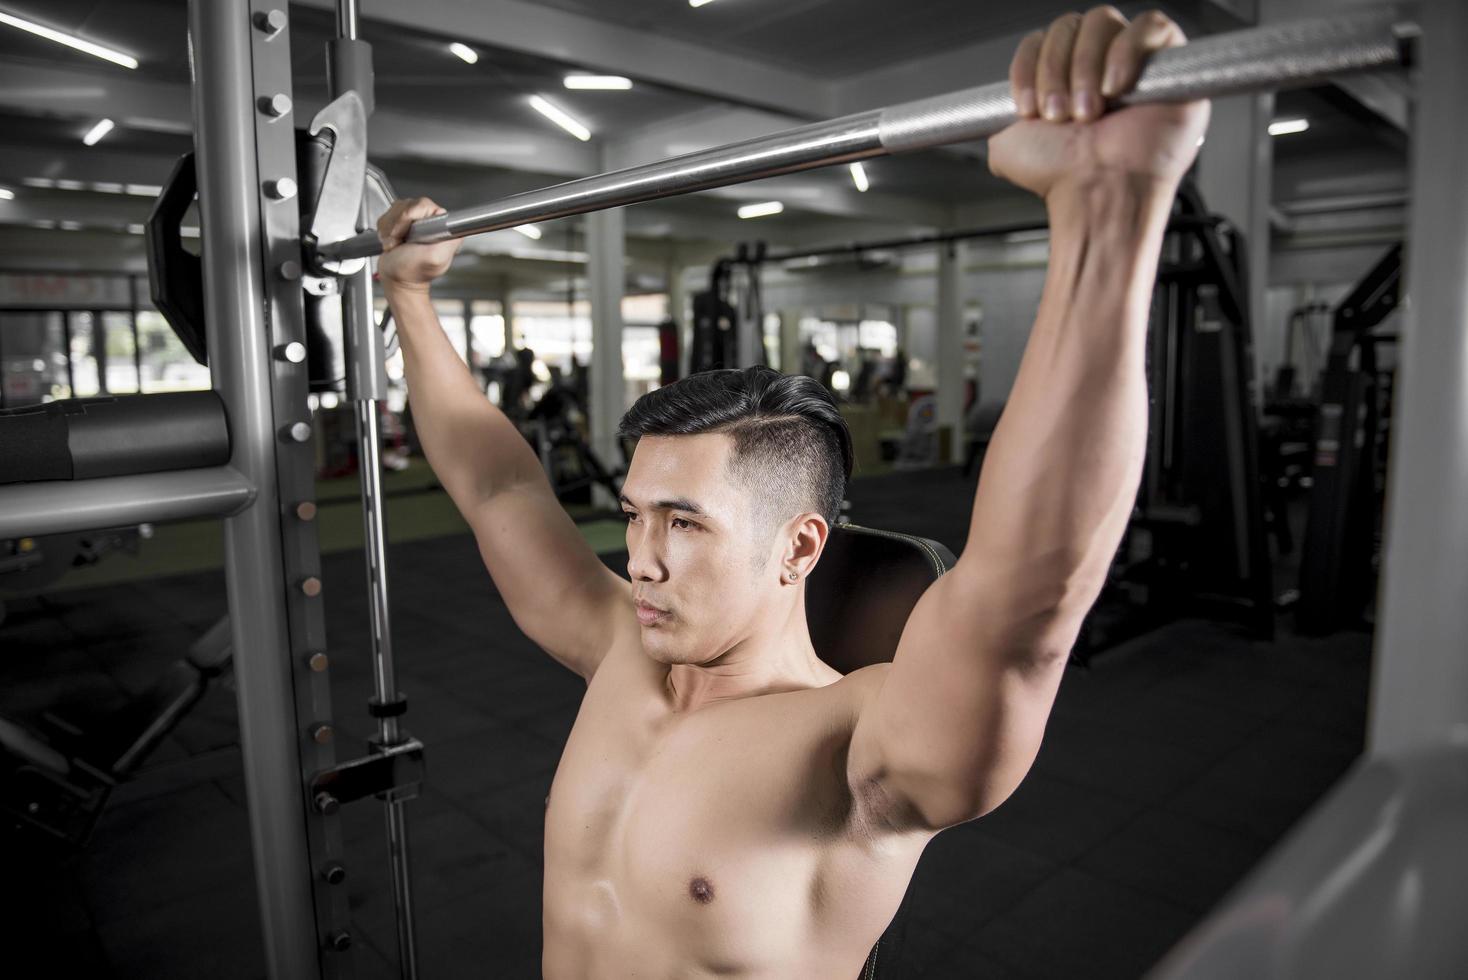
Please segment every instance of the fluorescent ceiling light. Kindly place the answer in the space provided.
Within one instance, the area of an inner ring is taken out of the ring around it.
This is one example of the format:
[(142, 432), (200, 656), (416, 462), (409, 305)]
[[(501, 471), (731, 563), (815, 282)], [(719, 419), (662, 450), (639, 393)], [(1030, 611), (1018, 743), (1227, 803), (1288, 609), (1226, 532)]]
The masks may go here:
[(54, 179), (42, 177), (28, 177), (21, 180), (25, 186), (43, 189), (54, 189), (70, 191), (87, 191), (112, 194), (125, 194), (156, 198), (162, 191), (161, 186), (155, 185), (127, 184), (101, 181), (89, 183), (72, 179)]
[(132, 129), (139, 129), (167, 133), (192, 135), (193, 127), (191, 122), (175, 119), (162, 119), (151, 117), (128, 116), (123, 118), (123, 124)]
[(582, 251), (519, 249), (515, 248), (509, 250), (507, 254), (513, 258), (571, 263), (585, 263), (589, 261), (589, 253)]
[(533, 240), (539, 240), (542, 236), (542, 232), (539, 227), (533, 224), (524, 224), (526, 225), (515, 226), (513, 230)]
[(127, 232), (134, 235), (144, 235), (146, 231), (144, 224), (127, 224)]
[(130, 55), (89, 42), (75, 36), (61, 32), (4, 12), (0, 12), (0, 23), (23, 30), (44, 38), (130, 69), (137, 69), (138, 61)]
[(0, 186), (0, 200), (13, 200), (15, 196), (14, 191)]
[(700, 7), (708, 3), (712, 2), (712, 0), (689, 0), (689, 5), (695, 8)]
[(581, 141), (587, 141), (592, 137), (589, 129), (577, 120), (541, 96), (533, 95), (529, 101), (533, 108)]
[(1268, 133), (1272, 136), (1286, 135), (1303, 132), (1309, 129), (1309, 121), (1303, 118), (1283, 119), (1272, 121), (1268, 127)]
[(114, 129), (114, 122), (110, 119), (102, 119), (91, 128), (83, 137), (84, 144), (88, 146), (94, 145)]
[(630, 79), (623, 76), (607, 75), (572, 74), (565, 76), (564, 81), (565, 88), (575, 90), (629, 90), (633, 87)]
[(737, 212), (739, 218), (746, 219), (774, 215), (783, 212), (783, 203), (776, 201), (741, 206)]
[(64, 220), (59, 223), (59, 228), (63, 230), (74, 231), (82, 230), (82, 223), (72, 220)]
[(454, 42), (449, 45), (449, 51), (468, 64), (473, 64), (477, 63), (479, 56), (477, 51), (470, 47), (460, 42)]
[(862, 163), (858, 162), (853, 162), (849, 167), (852, 178), (856, 187), (859, 192), (864, 192), (868, 190), (870, 185)]

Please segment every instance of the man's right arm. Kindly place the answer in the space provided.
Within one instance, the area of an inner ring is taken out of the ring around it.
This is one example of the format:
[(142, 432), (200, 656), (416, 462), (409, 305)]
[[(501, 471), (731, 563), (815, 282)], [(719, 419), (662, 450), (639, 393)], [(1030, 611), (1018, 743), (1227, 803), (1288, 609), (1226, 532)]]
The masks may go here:
[[(395, 276), (408, 276), (402, 253), (390, 265), (391, 238), (383, 235), (390, 248), (378, 270), (396, 322), (416, 428), (430, 465), (473, 531), (486, 566), (518, 626), (533, 642), (589, 681), (607, 650), (623, 631), (635, 629), (629, 584), (605, 566), (588, 546), (556, 498), (535, 454), (513, 423), (488, 400), (442, 330), (424, 282), (403, 282)], [(399, 216), (421, 217), (399, 201)], [(437, 246), (400, 246), (404, 252)]]

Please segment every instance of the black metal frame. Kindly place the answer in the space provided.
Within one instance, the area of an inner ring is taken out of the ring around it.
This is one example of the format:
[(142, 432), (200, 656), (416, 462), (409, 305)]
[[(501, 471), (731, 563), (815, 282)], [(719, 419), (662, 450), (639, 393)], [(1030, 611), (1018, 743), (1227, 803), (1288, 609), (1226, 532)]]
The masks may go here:
[(1378, 541), (1385, 471), (1382, 423), (1383, 380), (1377, 369), (1377, 344), (1396, 340), (1370, 332), (1397, 308), (1403, 283), (1402, 244), (1393, 245), (1333, 310), (1331, 346), (1322, 378), (1313, 445), (1312, 485), (1299, 579), (1298, 625), (1303, 632), (1320, 633), (1358, 624), (1375, 591), (1373, 556)]

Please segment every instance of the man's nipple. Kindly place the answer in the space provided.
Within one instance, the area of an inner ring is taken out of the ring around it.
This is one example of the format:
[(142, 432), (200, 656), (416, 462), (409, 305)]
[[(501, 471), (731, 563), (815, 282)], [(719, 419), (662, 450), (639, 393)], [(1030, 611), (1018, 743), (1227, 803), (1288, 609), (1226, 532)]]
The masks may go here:
[(701, 876), (692, 879), (688, 890), (692, 898), (701, 904), (710, 904), (714, 899), (714, 890), (712, 884), (705, 878)]

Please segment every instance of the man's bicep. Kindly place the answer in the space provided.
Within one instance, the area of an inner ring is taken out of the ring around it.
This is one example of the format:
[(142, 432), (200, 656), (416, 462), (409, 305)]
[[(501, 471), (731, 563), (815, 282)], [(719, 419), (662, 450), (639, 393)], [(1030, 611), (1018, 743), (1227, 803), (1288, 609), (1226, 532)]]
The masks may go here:
[(603, 564), (547, 487), (529, 484), (505, 490), (480, 503), (468, 517), (485, 564), (518, 627), (534, 642), (568, 668), (589, 680), (614, 639), (635, 622), (629, 583)]
[(851, 773), (854, 777), (879, 780), (887, 794), (921, 816), (923, 825), (935, 830), (981, 816), (1002, 802), (1016, 789), (1036, 757), (1064, 662), (1038, 657), (1027, 648), (1030, 632), (1013, 624), (997, 625), (982, 610), (1002, 606), (975, 598), (977, 585), (953, 570), (928, 588), (908, 619), (892, 665), (875, 694), (865, 703), (853, 736)]

